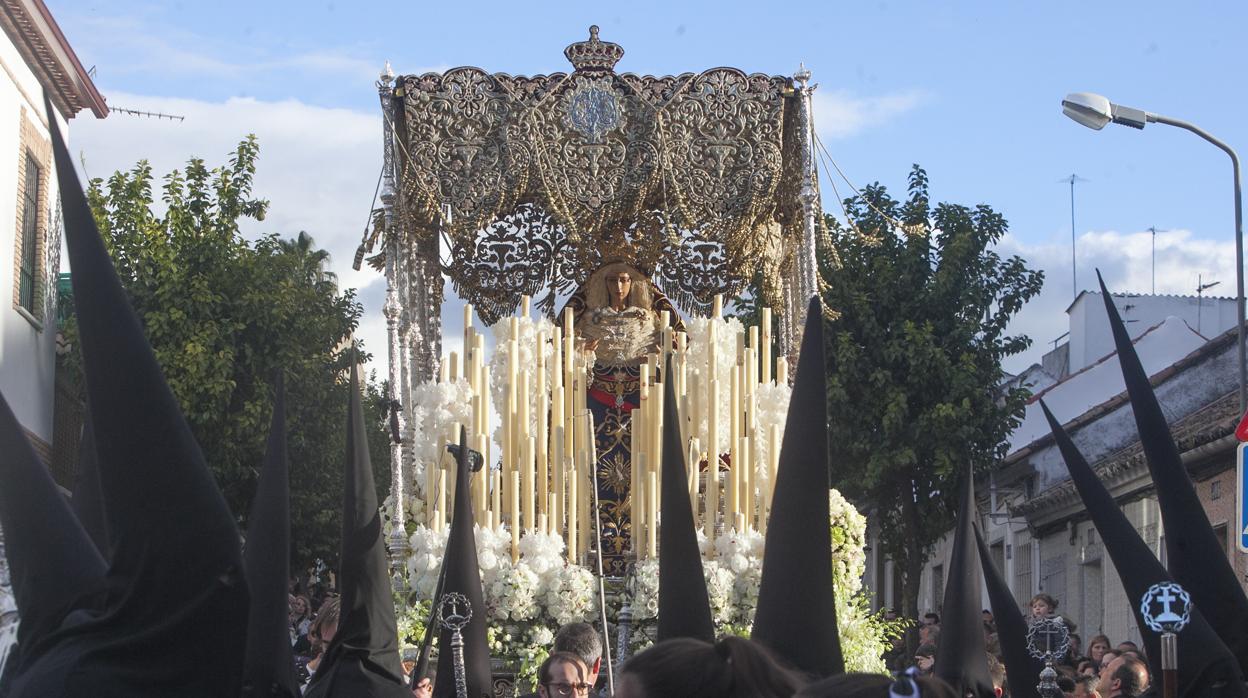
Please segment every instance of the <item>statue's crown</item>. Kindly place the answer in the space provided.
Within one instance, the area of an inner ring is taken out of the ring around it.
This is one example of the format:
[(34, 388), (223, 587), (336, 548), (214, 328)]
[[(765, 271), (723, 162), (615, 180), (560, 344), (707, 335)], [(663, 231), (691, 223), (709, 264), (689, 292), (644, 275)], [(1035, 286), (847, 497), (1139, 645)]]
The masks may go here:
[(589, 28), (590, 37), (588, 41), (576, 42), (566, 47), (564, 52), (566, 57), (578, 71), (594, 71), (598, 70), (611, 71), (624, 54), (622, 47), (614, 43), (601, 41), (598, 37), (599, 28), (596, 24)]

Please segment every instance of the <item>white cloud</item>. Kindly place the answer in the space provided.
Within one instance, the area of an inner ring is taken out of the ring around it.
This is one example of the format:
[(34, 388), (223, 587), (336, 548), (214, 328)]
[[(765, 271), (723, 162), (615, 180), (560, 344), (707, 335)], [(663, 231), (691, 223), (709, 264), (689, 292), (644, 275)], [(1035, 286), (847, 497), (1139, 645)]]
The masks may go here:
[(829, 140), (845, 138), (859, 133), (866, 129), (880, 124), (912, 110), (921, 105), (927, 98), (923, 91), (913, 90), (878, 96), (859, 96), (848, 90), (816, 89), (812, 99), (812, 109), (816, 129), (822, 139)]
[(379, 360), (379, 372), (385, 372), (385, 324), (379, 309), (384, 296), (384, 279), (365, 264), (360, 272), (351, 269), (354, 252), (362, 238), (381, 164), (382, 127), (380, 114), (312, 106), (293, 100), (269, 102), (246, 98), (235, 98), (220, 102), (135, 95), (110, 91), (110, 103), (185, 116), (185, 122), (175, 122), (115, 114), (104, 120), (78, 118), (71, 123), (70, 143), (90, 177), (107, 177), (119, 169), (130, 169), (140, 158), (149, 160), (158, 179), (173, 169), (183, 167), (190, 156), (202, 157), (210, 167), (225, 164), (229, 155), (249, 132), (257, 135), (261, 149), (253, 194), (270, 200), (271, 206), (265, 222), (247, 224), (243, 230), (250, 235), (273, 233), (289, 238), (304, 229), (331, 255), (331, 266), (342, 286), (360, 288), (365, 314), (358, 334)]
[[(1030, 351), (1006, 361), (1006, 370), (1017, 371), (1039, 360), (1069, 328), (1065, 311), (1072, 300), (1070, 239), (1059, 234), (1040, 244), (1030, 244), (1008, 234), (998, 246), (998, 253), (1022, 256), (1031, 267), (1044, 270), (1046, 278), (1042, 292), (1021, 310), (1011, 327), (1011, 332), (1027, 334), (1034, 341)], [(1235, 296), (1235, 266), (1234, 243), (1232, 239), (1219, 240), (1197, 237), (1191, 230), (1173, 230), (1156, 234), (1156, 292), (1162, 294), (1195, 295), (1198, 279), (1205, 284), (1221, 282), (1206, 294), (1231, 297)], [(1096, 290), (1095, 270), (1099, 269), (1108, 288), (1114, 292), (1150, 293), (1153, 289), (1152, 234), (1148, 232), (1090, 231), (1079, 236), (1077, 242), (1078, 289)]]

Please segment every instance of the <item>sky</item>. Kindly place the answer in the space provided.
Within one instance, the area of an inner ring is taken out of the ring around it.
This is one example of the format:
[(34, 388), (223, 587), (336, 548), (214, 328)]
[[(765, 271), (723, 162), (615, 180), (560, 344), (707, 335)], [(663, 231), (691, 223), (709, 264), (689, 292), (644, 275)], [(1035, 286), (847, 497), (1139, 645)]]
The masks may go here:
[[(85, 112), (71, 122), (70, 142), (86, 175), (101, 178), (146, 158), (161, 175), (198, 156), (217, 166), (249, 132), (260, 138), (257, 194), (272, 201), (268, 218), (247, 228), (249, 235), (310, 233), (327, 251), (342, 285), (358, 288), (366, 313), (359, 334), (385, 374), (384, 278), (370, 269), (351, 271), (352, 256), (363, 234), (381, 164), (381, 116), (375, 81), (387, 60), (400, 75), (472, 64), (493, 72), (535, 74), (569, 70), (562, 48), (585, 37), (591, 23), (626, 52), (616, 71), (666, 75), (726, 65), (752, 72), (791, 74), (803, 63), (813, 72), (815, 130), (842, 173), (822, 173), (824, 209), (839, 213), (834, 192), (879, 182), (900, 195), (912, 163), (927, 169), (933, 201), (992, 206), (1011, 224), (997, 251), (1021, 256), (1046, 273), (1045, 290), (1019, 313), (1012, 330), (1030, 335), (1034, 348), (1004, 363), (1013, 372), (1037, 360), (1068, 327), (1064, 310), (1072, 299), (1070, 174), (1078, 174), (1074, 204), (1078, 289), (1093, 288), (1098, 267), (1112, 291), (1151, 292), (1153, 281), (1150, 226), (1156, 229), (1156, 292), (1195, 295), (1197, 280), (1219, 283), (1205, 294), (1235, 295), (1234, 219), (1230, 160), (1223, 152), (1181, 129), (1154, 123), (1141, 131), (1113, 124), (1096, 133), (1061, 115), (1060, 100), (1071, 91), (1098, 92), (1114, 102), (1193, 122), (1233, 146), (1248, 147), (1241, 45), (1248, 7), (1244, 2), (801, 2), (777, 3), (692, 2), (570, 3), (544, 2), (367, 3), (292, 1), (143, 2), (135, 0), (44, 0), (111, 106), (185, 116), (179, 123), (114, 113), (100, 121)], [(463, 323), (457, 300), (444, 313), (447, 337), (456, 337)]]

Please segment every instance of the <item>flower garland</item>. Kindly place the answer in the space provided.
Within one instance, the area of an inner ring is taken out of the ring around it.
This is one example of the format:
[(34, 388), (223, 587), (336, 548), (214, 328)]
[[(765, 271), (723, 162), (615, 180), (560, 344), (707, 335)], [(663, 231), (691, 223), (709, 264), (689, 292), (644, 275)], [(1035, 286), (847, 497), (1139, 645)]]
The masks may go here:
[[(594, 622), (599, 616), (596, 578), (589, 568), (567, 564), (563, 559), (564, 543), (560, 537), (530, 530), (520, 537), (518, 560), (510, 558), (510, 532), (500, 527), (496, 529), (476, 526), (475, 537), (487, 615), (490, 619), (489, 639), (492, 656), (517, 666), (522, 680), (531, 680), (547, 653), (557, 628), (572, 622)], [(891, 631), (871, 608), (860, 586), (865, 567), (866, 518), (834, 489), (829, 495), (835, 601), (842, 649), (848, 671), (885, 672), (882, 655)], [(750, 634), (763, 567), (764, 536), (756, 530), (726, 530), (712, 545), (699, 533), (704, 577), (717, 634)], [(629, 580), (630, 598), (614, 601), (607, 614), (614, 622), (624, 602), (631, 607), (633, 622), (632, 648), (636, 652), (652, 644), (657, 630), (659, 569), (657, 558), (638, 561)], [(406, 565), (414, 597), (412, 606), (427, 614), (447, 536), (418, 525), (409, 540), (413, 548)], [(404, 610), (399, 625), (408, 633), (423, 628), (424, 616)]]

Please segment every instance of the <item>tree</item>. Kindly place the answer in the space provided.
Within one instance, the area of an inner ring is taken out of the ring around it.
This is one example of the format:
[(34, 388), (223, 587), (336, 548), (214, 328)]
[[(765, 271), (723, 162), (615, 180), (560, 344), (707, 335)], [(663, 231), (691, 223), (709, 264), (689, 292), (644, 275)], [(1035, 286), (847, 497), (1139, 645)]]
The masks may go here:
[[(244, 525), (262, 459), (272, 406), (271, 386), (278, 370), (285, 372), (291, 485), (291, 512), (295, 570), (319, 557), (332, 563), (337, 559), (348, 392), (346, 377), (351, 357), (351, 336), (363, 311), (352, 289), (339, 293), (332, 276), (323, 270), (328, 257), (304, 231), (294, 241), (266, 235), (253, 243), (241, 236), (239, 225), (244, 219), (263, 220), (269, 203), (251, 194), (259, 147), (250, 135), (231, 156), (227, 165), (210, 169), (198, 157), (164, 177), (160, 198), (163, 217), (155, 211), (152, 170), (144, 160), (129, 171), (89, 182), (88, 198), (104, 241), (169, 383), (233, 512)], [(373, 464), (382, 498), (388, 491), (388, 449), (383, 417), (385, 408), (379, 386), (368, 380), (365, 403)], [(78, 374), (80, 363), (75, 350), (65, 361), (72, 376)], [(76, 347), (76, 323), (70, 322), (65, 335)]]
[(1011, 318), (1040, 290), (1044, 277), (1017, 257), (1003, 258), (991, 249), (1007, 231), (1006, 219), (987, 206), (929, 205), (927, 174), (916, 165), (909, 177), (909, 196), (904, 203), (893, 200), (882, 186), (874, 185), (844, 203), (851, 228), (828, 216), (831, 249), (821, 250), (825, 302), (839, 315), (830, 323), (828, 358), (833, 484), (852, 499), (872, 507), (881, 522), (882, 549), (894, 562), (900, 575), (905, 616), (917, 617), (919, 576), (934, 544), (953, 526), (958, 487), (970, 468), (979, 473), (1006, 455), (1008, 434), (1019, 424), (1028, 392), (1023, 388), (1003, 389), (1001, 361), (1028, 348), (1030, 338), (1006, 333)]

